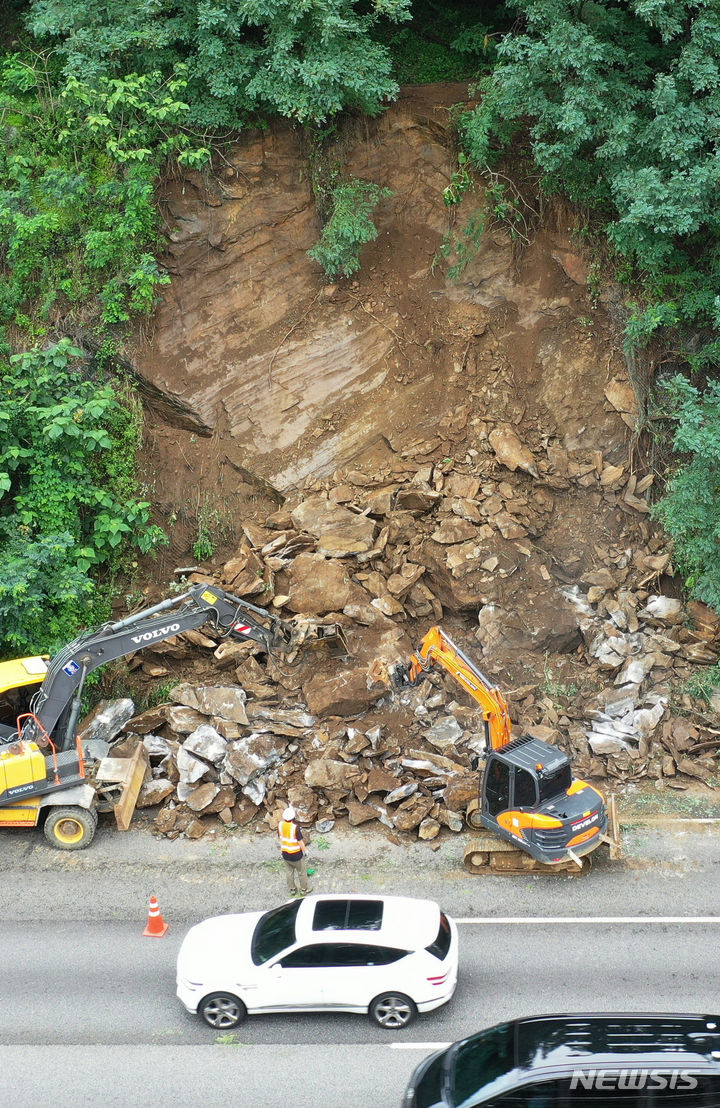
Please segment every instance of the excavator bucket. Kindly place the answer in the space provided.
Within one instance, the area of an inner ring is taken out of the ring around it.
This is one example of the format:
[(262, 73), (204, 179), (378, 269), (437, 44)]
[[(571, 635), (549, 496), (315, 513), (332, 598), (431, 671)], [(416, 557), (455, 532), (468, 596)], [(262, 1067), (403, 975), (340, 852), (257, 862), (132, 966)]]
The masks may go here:
[(338, 624), (319, 624), (301, 619), (295, 622), (290, 642), (292, 647), (326, 645), (331, 657), (350, 657), (350, 652), (343, 628)]
[(317, 625), (315, 632), (315, 637), (317, 642), (328, 646), (328, 651), (332, 657), (349, 657), (350, 652), (346, 637), (343, 628), (338, 624), (330, 624), (328, 625)]
[(397, 663), (388, 667), (387, 671), (392, 688), (401, 688), (411, 685), (410, 676), (410, 666), (404, 663)]

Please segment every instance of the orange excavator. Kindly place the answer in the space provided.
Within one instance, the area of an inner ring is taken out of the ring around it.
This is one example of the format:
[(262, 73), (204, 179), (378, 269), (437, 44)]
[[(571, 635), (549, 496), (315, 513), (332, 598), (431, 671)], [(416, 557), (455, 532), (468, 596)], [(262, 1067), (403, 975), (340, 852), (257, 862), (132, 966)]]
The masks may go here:
[(486, 828), (493, 835), (484, 834), (470, 843), (465, 852), (465, 866), (472, 872), (525, 872), (551, 867), (576, 872), (583, 867), (583, 858), (604, 842), (617, 842), (607, 835), (609, 816), (603, 795), (591, 785), (573, 778), (570, 761), (562, 751), (545, 742), (527, 735), (513, 738), (508, 706), (504, 696), (440, 627), (432, 627), (408, 662), (391, 667), (389, 673), (393, 687), (415, 686), (426, 677), (436, 665), (447, 671), (481, 707), (484, 721), (486, 758), (477, 798), (467, 807), (466, 820), (475, 829)]

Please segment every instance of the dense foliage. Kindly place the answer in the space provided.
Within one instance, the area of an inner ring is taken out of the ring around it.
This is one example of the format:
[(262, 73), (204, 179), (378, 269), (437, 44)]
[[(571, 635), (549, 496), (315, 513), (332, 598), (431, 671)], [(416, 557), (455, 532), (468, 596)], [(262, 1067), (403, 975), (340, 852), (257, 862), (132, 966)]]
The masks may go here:
[(533, 155), (542, 172), (545, 191), (558, 191), (604, 214), (606, 234), (617, 252), (636, 266), (643, 278), (649, 305), (635, 320), (631, 335), (636, 344), (645, 342), (658, 327), (679, 324), (716, 327), (720, 321), (720, 303), (716, 291), (720, 277), (720, 213), (715, 199), (720, 181), (720, 5), (706, 0), (594, 0), (579, 5), (571, 0), (509, 0), (525, 20), (522, 32), (505, 36), (498, 49), (500, 64), (482, 84), (481, 106), (461, 117), (464, 140), (475, 163), (484, 166), (492, 156), (493, 145), (529, 116)]
[(100, 77), (92, 83), (72, 77), (54, 84), (58, 76), (43, 56), (10, 55), (0, 65), (0, 112), (4, 141), (0, 146), (0, 248), (5, 262), (0, 280), (0, 325), (13, 323), (36, 334), (58, 310), (90, 312), (93, 300), (99, 299), (98, 311), (104, 323), (115, 323), (153, 307), (158, 287), (169, 280), (159, 269), (153, 255), (159, 239), (159, 219), (154, 200), (154, 182), (169, 152), (196, 165), (207, 157), (207, 151), (193, 147), (180, 127), (187, 109), (180, 98), (184, 83), (179, 77), (167, 83), (156, 73), (115, 78)]
[(117, 568), (119, 553), (126, 543), (145, 553), (164, 540), (163, 532), (149, 524), (150, 503), (138, 499), (134, 475), (139, 426), (133, 405), (119, 403), (116, 388), (87, 373), (78, 350), (66, 339), (45, 349), (33, 349), (0, 365), (2, 400), (0, 407), (0, 559), (4, 568), (0, 580), (0, 639), (16, 653), (53, 650), (75, 636), (79, 627), (102, 613), (102, 596), (88, 573)]
[(330, 216), (323, 228), (319, 242), (308, 251), (309, 255), (321, 265), (326, 275), (332, 279), (352, 274), (360, 268), (360, 252), (362, 245), (377, 238), (377, 230), (372, 219), (372, 214), (379, 201), (392, 195), (391, 191), (375, 184), (356, 179), (339, 182), (332, 190)]
[(399, 25), (383, 24), (373, 30), (373, 37), (387, 45), (391, 53), (394, 75), (400, 84), (418, 84), (476, 79), (483, 72), (489, 72), (496, 62), (495, 37), (499, 30), (510, 26), (504, 4), (485, 2), (480, 4), (475, 0), (412, 0), (412, 20)]
[[(508, 0), (523, 20), (518, 32), (505, 36), (498, 49), (499, 65), (481, 84), (480, 107), (460, 116), (464, 145), (475, 164), (484, 168), (520, 125), (527, 125), (545, 193), (561, 192), (590, 210), (603, 225), (616, 259), (616, 274), (631, 280), (640, 293), (629, 307), (625, 341), (632, 350), (670, 331), (676, 358), (685, 360), (691, 372), (715, 374), (720, 363), (720, 209), (717, 203), (720, 174), (720, 8), (714, 0), (593, 0), (580, 4), (566, 0)], [(716, 604), (720, 601), (720, 563), (717, 465), (720, 433), (714, 384), (704, 398), (688, 384), (685, 395), (677, 383), (675, 397), (682, 400), (676, 447), (694, 456), (674, 477), (659, 513), (675, 540), (677, 557), (695, 594)]]
[(356, 108), (373, 115), (397, 92), (388, 49), (369, 35), (379, 20), (403, 21), (410, 18), (410, 0), (264, 0), (236, 0), (231, 4), (202, 0), (111, 0), (101, 5), (79, 0), (34, 0), (29, 24), (36, 37), (56, 41), (67, 72), (84, 81), (159, 71), (170, 80), (180, 65), (186, 74), (190, 121), (201, 127), (240, 128), (250, 115), (270, 113), (306, 122), (320, 122), (344, 108)]
[[(173, 160), (198, 168), (209, 165), (210, 149), (249, 123), (261, 126), (277, 115), (313, 129), (311, 169), (324, 230), (311, 255), (333, 279), (357, 270), (361, 246), (377, 236), (371, 214), (387, 191), (370, 182), (342, 179), (342, 166), (328, 168), (318, 150), (335, 117), (347, 108), (375, 116), (397, 93), (399, 83), (480, 78), (479, 106), (458, 116), (465, 152), (444, 196), (452, 207), (470, 185), (471, 163), (484, 169), (519, 128), (527, 129), (545, 193), (561, 192), (583, 206), (604, 229), (614, 257), (616, 278), (634, 284), (625, 337), (635, 349), (671, 332), (674, 352), (708, 389), (677, 381), (671, 391), (678, 421), (674, 444), (684, 457), (657, 512), (676, 541), (676, 561), (699, 597), (720, 604), (718, 545), (720, 394), (714, 381), (720, 361), (720, 217), (715, 199), (720, 181), (720, 6), (716, 0), (487, 0), (205, 0), (10, 0), (0, 17), (0, 37), (8, 45), (0, 57), (0, 198), (0, 464), (0, 635), (15, 651), (56, 645), (101, 612), (96, 579), (116, 569), (133, 544), (147, 550), (160, 539), (134, 486), (134, 459), (139, 433), (139, 410), (124, 387), (88, 370), (68, 344), (50, 345), (66, 319), (94, 329), (99, 343), (116, 327), (153, 308), (168, 278), (156, 260), (163, 233), (155, 196), (158, 179)], [(443, 245), (459, 272), (483, 230), (479, 216)], [(508, 220), (508, 199), (489, 178), (490, 212)], [(10, 338), (29, 353), (10, 361)]]
[(672, 406), (678, 422), (674, 439), (675, 450), (691, 458), (677, 470), (670, 480), (667, 493), (655, 510), (674, 540), (675, 557), (678, 567), (685, 575), (686, 583), (698, 598), (720, 610), (720, 381), (711, 381), (703, 394), (682, 376), (678, 376), (667, 386)]

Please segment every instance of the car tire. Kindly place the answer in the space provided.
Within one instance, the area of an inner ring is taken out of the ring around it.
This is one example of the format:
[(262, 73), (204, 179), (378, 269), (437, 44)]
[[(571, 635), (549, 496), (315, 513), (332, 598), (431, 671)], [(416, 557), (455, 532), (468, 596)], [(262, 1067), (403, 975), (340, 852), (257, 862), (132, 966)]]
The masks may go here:
[(198, 1013), (207, 1024), (214, 1029), (220, 1031), (228, 1030), (235, 1027), (243, 1021), (247, 1014), (247, 1010), (243, 1002), (233, 994), (220, 992), (215, 992), (205, 997), (198, 1006)]
[(94, 809), (89, 809), (78, 806), (51, 806), (44, 824), (44, 834), (48, 843), (55, 848), (71, 851), (82, 849), (90, 845), (94, 837), (97, 824), (97, 814)]
[(387, 992), (380, 995), (373, 1000), (369, 1007), (369, 1016), (377, 1024), (387, 1030), (401, 1030), (409, 1026), (417, 1016), (417, 1009), (415, 1003), (406, 995), (399, 992)]

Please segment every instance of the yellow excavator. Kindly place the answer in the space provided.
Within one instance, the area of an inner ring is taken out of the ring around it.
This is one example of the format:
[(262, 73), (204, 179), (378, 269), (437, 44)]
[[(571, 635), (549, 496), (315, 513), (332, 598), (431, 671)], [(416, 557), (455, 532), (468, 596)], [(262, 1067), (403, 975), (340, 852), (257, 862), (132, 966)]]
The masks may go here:
[(608, 835), (609, 813), (603, 795), (591, 785), (573, 778), (569, 758), (556, 747), (528, 735), (513, 738), (508, 706), (504, 696), (440, 627), (435, 626), (427, 633), (408, 663), (397, 664), (389, 668), (390, 683), (397, 688), (417, 685), (437, 665), (449, 673), (481, 707), (485, 726), (485, 767), (479, 784), (478, 797), (466, 808), (466, 819), (471, 827), (488, 831), (471, 841), (465, 850), (464, 865), (472, 872), (536, 872), (544, 870), (578, 872), (584, 868), (583, 860), (605, 841), (617, 848), (617, 832), (614, 825)]
[(0, 827), (34, 827), (43, 819), (45, 837), (51, 845), (68, 851), (87, 847), (94, 837), (97, 821), (97, 794), (86, 775), (82, 747), (76, 733), (86, 675), (103, 664), (208, 623), (220, 638), (258, 643), (269, 654), (280, 653), (290, 658), (300, 646), (326, 643), (334, 654), (348, 653), (342, 630), (337, 624), (322, 625), (298, 618), (290, 622), (214, 586), (198, 583), (183, 593), (123, 619), (83, 633), (49, 660), (39, 656), (0, 663)]

